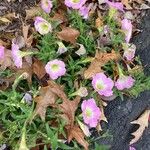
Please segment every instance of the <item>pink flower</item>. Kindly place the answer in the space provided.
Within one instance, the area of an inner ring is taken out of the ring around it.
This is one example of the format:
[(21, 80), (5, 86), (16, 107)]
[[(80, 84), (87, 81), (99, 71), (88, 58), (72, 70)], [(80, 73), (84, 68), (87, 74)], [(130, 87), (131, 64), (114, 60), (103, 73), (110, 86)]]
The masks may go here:
[(83, 118), (84, 122), (91, 127), (96, 127), (100, 119), (101, 112), (99, 108), (98, 106), (97, 108), (97, 106), (94, 99), (92, 97), (91, 99), (85, 100), (82, 102), (81, 106)]
[(19, 50), (19, 47), (16, 43), (12, 42), (12, 46), (11, 51), (12, 49), (11, 55), (12, 53), (12, 58), (16, 67), (18, 68), (22, 68), (22, 59), (24, 56), (28, 56), (29, 55), (34, 54), (34, 53), (30, 51), (24, 52)]
[(48, 74), (49, 74), (50, 78), (54, 80), (61, 76), (65, 75), (66, 71), (65, 65), (63, 61), (56, 59), (51, 61), (50, 61), (46, 64), (45, 69)]
[(1, 46), (0, 47), (0, 59), (3, 59), (4, 57), (4, 51), (5, 47)]
[(123, 19), (121, 22), (122, 26), (122, 30), (124, 31), (125, 35), (125, 40), (128, 44), (130, 40), (132, 35), (132, 25), (131, 21), (127, 19)]
[(53, 5), (52, 4), (51, 0), (41, 0), (41, 7), (45, 12), (49, 14), (51, 11)]
[(61, 42), (57, 42), (58, 46), (59, 46), (58, 49), (57, 53), (61, 55), (62, 54), (66, 52), (67, 50), (67, 49), (63, 43)]
[(21, 51), (19, 50), (19, 46), (16, 44), (12, 43), (12, 57), (16, 67), (18, 68), (22, 68), (22, 60)]
[(124, 76), (120, 76), (115, 83), (115, 87), (116, 86), (118, 90), (129, 89), (133, 86), (135, 81), (131, 76), (127, 76), (123, 75)]
[(119, 90), (128, 89), (132, 87), (135, 81), (131, 76), (126, 76), (124, 75), (122, 70), (120, 66), (119, 67), (119, 63), (118, 65), (119, 77), (115, 83), (116, 88)]
[(85, 19), (88, 19), (89, 15), (90, 7), (84, 6), (82, 6), (79, 10), (80, 15)]
[(134, 147), (130, 146), (129, 149), (130, 150), (136, 150)]
[(87, 0), (65, 0), (65, 5), (74, 9), (79, 9), (85, 4)]
[(123, 45), (124, 52), (123, 57), (124, 57), (129, 61), (130, 61), (134, 58), (135, 54), (136, 46), (133, 44), (126, 43), (124, 44)]
[(36, 17), (35, 20), (34, 24), (36, 31), (37, 31), (42, 35), (44, 35), (52, 31), (52, 29), (51, 24), (46, 21), (46, 20), (41, 17)]
[(92, 84), (95, 90), (101, 95), (107, 96), (105, 97), (111, 96), (113, 95), (113, 91), (112, 91), (114, 84), (114, 83), (111, 78), (109, 78), (103, 73), (98, 73), (94, 76), (93, 77)]
[(113, 8), (124, 12), (123, 8), (123, 4), (120, 2), (110, 2), (109, 0), (105, 0), (105, 1), (109, 6)]

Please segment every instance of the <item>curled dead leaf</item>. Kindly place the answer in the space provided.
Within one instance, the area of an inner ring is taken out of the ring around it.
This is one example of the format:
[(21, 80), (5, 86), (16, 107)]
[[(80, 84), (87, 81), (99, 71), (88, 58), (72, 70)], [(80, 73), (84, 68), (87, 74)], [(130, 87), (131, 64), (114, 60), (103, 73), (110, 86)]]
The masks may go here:
[(129, 0), (121, 0), (122, 4), (125, 5), (126, 9), (132, 9), (132, 8), (129, 3)]
[(57, 33), (58, 38), (67, 42), (69, 42), (73, 44), (76, 43), (76, 40), (80, 34), (79, 31), (73, 28), (70, 27), (66, 27), (62, 29), (63, 30)]
[(97, 50), (95, 57), (92, 61), (88, 69), (86, 71), (85, 69), (84, 75), (85, 79), (89, 79), (90, 78), (97, 73), (103, 72), (104, 71), (100, 68), (103, 66), (108, 62), (112, 60), (117, 61), (120, 59), (120, 54), (116, 52), (115, 52), (113, 49), (111, 53), (108, 53), (104, 52), (106, 53), (98, 52)]
[(0, 17), (0, 21), (5, 23), (9, 23), (12, 22), (8, 19), (4, 17)]
[(51, 87), (47, 86), (46, 87), (42, 87), (39, 92), (39, 96), (38, 96), (34, 99), (37, 104), (36, 105), (36, 106), (32, 120), (36, 115), (39, 115), (43, 121), (45, 120), (45, 116), (47, 107), (50, 106), (55, 103), (56, 98), (57, 98), (56, 94), (55, 94), (51, 91)]
[(33, 73), (32, 68), (29, 63), (25, 62), (24, 61), (21, 69), (16, 69), (16, 75), (20, 75), (26, 72), (28, 74), (27, 81), (30, 86), (32, 83), (32, 75)]
[(48, 81), (49, 86), (51, 87), (51, 91), (57, 95), (57, 96), (63, 100), (63, 103), (59, 105), (59, 109), (62, 111), (61, 118), (62, 116), (65, 120), (67, 125), (73, 126), (74, 122), (74, 120), (75, 112), (78, 107), (78, 105), (80, 101), (81, 97), (78, 96), (73, 100), (72, 101), (68, 99), (66, 94), (64, 92), (61, 86), (55, 83), (56, 82)]
[(33, 73), (36, 74), (39, 79), (42, 79), (46, 73), (44, 65), (45, 64), (41, 63), (43, 62), (35, 58), (33, 64), (32, 65)]
[(139, 124), (140, 125), (138, 129), (133, 133), (131, 134), (135, 137), (130, 141), (130, 144), (132, 144), (138, 141), (142, 135), (146, 127), (147, 128), (148, 127), (148, 123), (150, 112), (150, 110), (146, 110), (138, 119), (131, 122), (131, 124)]
[(43, 121), (45, 120), (45, 116), (47, 107), (50, 106), (54, 106), (55, 102), (57, 98), (61, 98), (63, 100), (62, 104), (59, 104), (57, 105), (59, 109), (61, 112), (60, 117), (61, 117), (66, 120), (66, 125), (65, 127), (67, 131), (68, 135), (68, 141), (70, 142), (73, 138), (77, 140), (77, 142), (83, 146), (86, 150), (88, 150), (88, 144), (86, 140), (84, 138), (85, 136), (81, 129), (77, 126), (74, 125), (74, 122), (75, 112), (78, 107), (78, 105), (80, 101), (80, 97), (78, 96), (72, 101), (70, 101), (67, 97), (67, 96), (63, 90), (63, 88), (59, 85), (53, 81), (49, 80), (48, 82), (48, 86), (44, 87), (41, 88), (39, 94), (40, 95), (35, 98), (35, 102), (37, 103), (32, 119), (37, 115), (39, 115)]
[(40, 7), (32, 7), (29, 9), (25, 10), (26, 12), (26, 16), (25, 20), (31, 19), (36, 16), (41, 9)]
[(25, 43), (25, 44), (27, 47), (31, 47), (31, 45), (33, 41), (33, 37), (32, 33), (29, 37), (29, 31), (30, 25), (27, 25), (23, 24), (22, 29), (24, 39)]
[(1, 67), (0, 65), (0, 70), (3, 71), (7, 68), (9, 67), (13, 67), (14, 65), (14, 63), (12, 59), (11, 52), (10, 50), (6, 49), (5, 48), (5, 53), (4, 58), (0, 59), (0, 63)]
[(95, 21), (95, 27), (98, 28), (102, 27), (103, 26), (103, 22), (102, 18), (98, 17)]
[(76, 126), (74, 126), (71, 128), (69, 128), (68, 133), (68, 142), (69, 142), (73, 139), (74, 139), (80, 144), (84, 147), (85, 150), (88, 150), (88, 146), (89, 146), (88, 142), (84, 139), (85, 137), (84, 133), (83, 132), (79, 127), (75, 125)]

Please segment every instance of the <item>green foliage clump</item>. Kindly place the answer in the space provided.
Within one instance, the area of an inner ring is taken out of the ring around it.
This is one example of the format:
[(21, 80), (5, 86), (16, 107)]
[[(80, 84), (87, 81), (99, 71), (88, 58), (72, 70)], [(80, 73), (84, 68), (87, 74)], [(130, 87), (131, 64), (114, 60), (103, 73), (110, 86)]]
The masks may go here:
[(150, 90), (150, 76), (147, 76), (142, 72), (135, 75), (135, 84), (134, 85), (128, 92), (131, 96), (136, 97), (142, 92), (147, 91), (145, 90)]
[(57, 58), (56, 49), (57, 49), (57, 45), (56, 41), (57, 41), (55, 36), (49, 33), (49, 34), (46, 35), (42, 37), (40, 37), (39, 42), (39, 44), (37, 46), (39, 50), (38, 54), (37, 55), (39, 59), (45, 62), (49, 62), (47, 61)]

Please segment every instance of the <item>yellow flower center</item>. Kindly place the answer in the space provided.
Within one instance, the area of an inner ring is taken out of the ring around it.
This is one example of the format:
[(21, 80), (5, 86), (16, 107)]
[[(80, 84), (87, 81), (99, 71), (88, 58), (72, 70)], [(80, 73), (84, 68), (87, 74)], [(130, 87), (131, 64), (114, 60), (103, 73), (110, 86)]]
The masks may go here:
[(87, 108), (86, 111), (86, 113), (85, 113), (87, 117), (91, 117), (92, 115), (92, 110), (89, 108)]
[(104, 86), (102, 81), (98, 81), (96, 85), (96, 88), (99, 90), (103, 90), (104, 88)]
[(58, 71), (59, 70), (59, 66), (57, 64), (53, 64), (51, 67), (53, 71)]
[(73, 3), (77, 3), (81, 0), (72, 0)]
[(41, 27), (42, 29), (47, 31), (48, 29), (48, 25), (44, 23), (41, 25)]

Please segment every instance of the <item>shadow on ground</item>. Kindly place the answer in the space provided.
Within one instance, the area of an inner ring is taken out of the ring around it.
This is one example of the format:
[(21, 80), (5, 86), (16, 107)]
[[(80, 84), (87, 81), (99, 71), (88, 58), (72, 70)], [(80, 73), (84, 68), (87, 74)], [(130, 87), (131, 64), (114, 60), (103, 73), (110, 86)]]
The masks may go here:
[[(141, 114), (142, 114), (145, 109), (150, 108), (150, 91), (146, 91), (142, 93), (141, 93), (138, 98), (134, 99), (130, 99), (126, 98), (123, 102), (121, 99), (117, 99), (109, 103), (105, 110), (106, 118), (107, 116), (108, 120), (107, 128), (109, 131), (113, 136), (113, 138), (103, 138), (97, 141), (97, 143), (102, 144), (106, 144), (111, 146), (110, 150), (129, 150), (129, 144), (130, 140), (134, 137), (131, 136), (131, 132), (133, 132), (139, 127), (135, 125), (131, 125), (130, 122), (136, 119)], [(146, 16), (143, 18), (139, 28), (143, 31), (135, 37), (132, 41), (137, 47), (137, 54), (135, 55), (139, 55), (145, 68), (145, 73), (150, 76), (150, 11), (147, 11)], [(143, 135), (139, 141), (132, 145), (138, 150), (150, 150), (150, 124), (149, 127), (145, 130)]]

